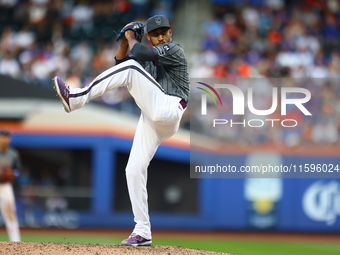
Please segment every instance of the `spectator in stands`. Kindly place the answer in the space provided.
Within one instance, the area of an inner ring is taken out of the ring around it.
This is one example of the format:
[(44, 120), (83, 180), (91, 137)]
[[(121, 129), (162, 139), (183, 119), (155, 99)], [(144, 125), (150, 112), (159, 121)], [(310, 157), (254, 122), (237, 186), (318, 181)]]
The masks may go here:
[(0, 61), (0, 74), (8, 75), (13, 77), (16, 78), (21, 78), (19, 77), (20, 71), (20, 67), (18, 62), (15, 57), (14, 53), (11, 52), (7, 50), (7, 51), (4, 52), (3, 57)]

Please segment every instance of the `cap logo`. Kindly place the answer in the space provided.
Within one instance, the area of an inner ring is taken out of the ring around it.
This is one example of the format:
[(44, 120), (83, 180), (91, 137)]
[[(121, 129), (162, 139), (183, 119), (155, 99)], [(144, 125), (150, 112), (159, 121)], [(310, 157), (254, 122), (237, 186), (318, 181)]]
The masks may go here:
[(160, 25), (162, 21), (160, 17), (156, 17), (155, 20), (156, 24), (159, 25)]

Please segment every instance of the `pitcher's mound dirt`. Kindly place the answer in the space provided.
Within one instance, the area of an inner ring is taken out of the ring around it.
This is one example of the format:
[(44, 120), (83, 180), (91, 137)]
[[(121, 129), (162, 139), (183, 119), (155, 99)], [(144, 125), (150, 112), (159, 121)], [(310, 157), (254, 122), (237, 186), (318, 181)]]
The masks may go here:
[(146, 247), (133, 247), (120, 245), (98, 244), (69, 243), (50, 243), (22, 242), (0, 242), (0, 254), (13, 255), (23, 255), (21, 254), (30, 255), (76, 255), (110, 255), (114, 254), (117, 255), (150, 255), (215, 255), (219, 254), (228, 255), (227, 253), (220, 253), (186, 248), (175, 246), (166, 246), (154, 245)]

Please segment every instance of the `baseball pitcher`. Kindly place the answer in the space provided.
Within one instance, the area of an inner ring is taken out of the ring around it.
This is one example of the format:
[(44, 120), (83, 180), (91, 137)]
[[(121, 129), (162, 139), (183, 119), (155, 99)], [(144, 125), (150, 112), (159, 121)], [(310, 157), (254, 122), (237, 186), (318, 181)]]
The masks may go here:
[(10, 241), (20, 241), (20, 235), (19, 226), (16, 214), (15, 201), (12, 184), (15, 180), (14, 168), (18, 170), (21, 168), (21, 163), (17, 151), (9, 147), (10, 142), (11, 140), (9, 131), (4, 129), (0, 131), (0, 210), (4, 220), (7, 232), (9, 236)]
[[(122, 244), (135, 246), (152, 245), (151, 228), (148, 211), (147, 196), (147, 168), (161, 142), (175, 134), (178, 130), (181, 118), (187, 106), (189, 91), (189, 78), (186, 59), (182, 47), (176, 42), (172, 40), (172, 29), (167, 18), (162, 15), (156, 15), (147, 20), (145, 29), (147, 38), (153, 46), (149, 48), (140, 43), (144, 33), (144, 25), (139, 22), (132, 22), (126, 25), (118, 35), (117, 40), (122, 40), (115, 56), (116, 65), (105, 71), (97, 77), (86, 88), (71, 88), (58, 77), (54, 78), (54, 87), (67, 113), (80, 108), (91, 99), (102, 95), (106, 92), (125, 85), (141, 110), (141, 115), (138, 123), (126, 169), (127, 184), (136, 226), (127, 240), (122, 240)], [(129, 50), (133, 56), (128, 55)]]

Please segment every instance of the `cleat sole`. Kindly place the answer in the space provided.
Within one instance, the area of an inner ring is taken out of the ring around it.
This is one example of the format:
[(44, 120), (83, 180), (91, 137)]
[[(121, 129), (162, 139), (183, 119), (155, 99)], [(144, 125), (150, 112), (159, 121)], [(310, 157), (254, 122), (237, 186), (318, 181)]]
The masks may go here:
[(71, 111), (67, 103), (64, 99), (60, 94), (60, 91), (58, 85), (56, 84), (56, 80), (54, 77), (52, 80), (54, 83), (55, 84), (53, 88), (54, 88), (57, 93), (56, 97), (57, 95), (61, 101), (63, 105), (64, 110), (68, 113), (72, 112)]

